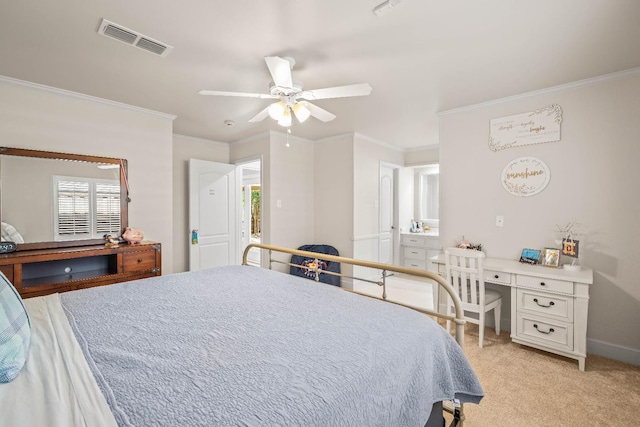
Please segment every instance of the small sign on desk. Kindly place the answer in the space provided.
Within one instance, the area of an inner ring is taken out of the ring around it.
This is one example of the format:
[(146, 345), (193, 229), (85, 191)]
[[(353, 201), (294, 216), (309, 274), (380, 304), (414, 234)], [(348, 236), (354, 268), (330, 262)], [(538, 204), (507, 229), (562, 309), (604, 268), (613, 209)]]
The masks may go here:
[(530, 249), (526, 248), (522, 250), (521, 256), (519, 261), (522, 263), (531, 264), (531, 265), (535, 265), (539, 263), (541, 251), (536, 249)]

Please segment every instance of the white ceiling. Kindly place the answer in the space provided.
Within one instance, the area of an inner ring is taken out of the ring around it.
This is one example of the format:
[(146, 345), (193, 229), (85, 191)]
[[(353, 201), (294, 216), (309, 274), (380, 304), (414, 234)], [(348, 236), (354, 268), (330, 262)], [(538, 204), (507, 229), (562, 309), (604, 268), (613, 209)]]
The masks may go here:
[[(267, 93), (270, 78), (263, 56), (292, 56), (297, 62), (292, 75), (309, 89), (368, 82), (373, 88), (371, 96), (315, 101), (338, 117), (326, 124), (313, 118), (291, 127), (294, 135), (314, 140), (354, 131), (371, 138), (406, 149), (438, 144), (437, 112), (475, 104), (633, 68), (640, 67), (640, 0), (403, 0), (388, 15), (376, 16), (371, 11), (381, 0), (189, 0), (166, 2), (147, 0), (60, 0), (56, 1), (0, 0), (0, 75), (42, 84), (175, 115), (174, 133), (228, 143), (269, 130), (284, 130), (269, 118), (259, 123), (246, 122), (269, 104), (271, 100), (202, 96), (197, 91), (205, 89)], [(160, 57), (97, 34), (97, 29), (103, 18), (173, 46), (168, 56)], [(224, 120), (235, 120), (235, 127), (225, 126)]]

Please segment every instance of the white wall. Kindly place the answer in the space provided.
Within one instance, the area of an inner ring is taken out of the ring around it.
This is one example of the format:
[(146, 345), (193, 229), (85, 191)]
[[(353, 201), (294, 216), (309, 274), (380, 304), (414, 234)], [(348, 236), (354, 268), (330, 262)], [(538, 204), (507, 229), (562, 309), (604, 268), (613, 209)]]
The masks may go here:
[(286, 146), (286, 135), (274, 132), (271, 136), (270, 155), (270, 173), (269, 178), (271, 191), (270, 196), (270, 223), (271, 243), (275, 245), (293, 248), (306, 244), (314, 243), (314, 162), (313, 158), (314, 152), (312, 141), (294, 137), (289, 137), (289, 147)]
[(173, 223), (174, 251), (174, 272), (189, 271), (189, 249), (190, 235), (188, 214), (189, 210), (189, 159), (196, 159), (222, 163), (229, 163), (229, 144), (174, 134), (173, 139)]
[(409, 150), (404, 153), (404, 164), (407, 166), (412, 166), (428, 164), (434, 163), (438, 163), (439, 159), (439, 145), (434, 147), (430, 147), (418, 149)]
[(167, 208), (172, 205), (171, 189), (172, 185), (172, 126), (173, 116), (141, 109), (64, 91), (7, 79), (0, 78), (0, 138), (5, 146), (128, 159), (128, 164), (131, 202), (129, 206), (129, 224), (144, 231), (145, 239), (162, 243), (163, 254), (162, 259), (163, 274), (173, 272), (173, 255), (172, 210)]
[[(517, 259), (523, 247), (543, 248), (547, 246), (556, 247), (553, 232), (556, 224), (563, 225), (574, 218), (584, 224), (588, 231), (581, 241), (581, 263), (594, 269), (594, 283), (590, 290), (587, 351), (640, 365), (640, 337), (636, 325), (640, 324), (640, 298), (639, 273), (635, 243), (640, 237), (640, 224), (637, 219), (640, 208), (637, 186), (640, 181), (640, 143), (640, 69), (633, 72), (604, 78), (494, 103), (441, 114), (441, 218), (440, 235), (443, 246), (451, 245), (463, 235), (469, 240), (482, 244), (487, 256)], [(493, 153), (488, 148), (489, 120), (496, 118), (535, 110), (552, 104), (559, 104), (563, 110), (561, 141), (512, 148)], [(500, 179), (501, 171), (508, 162), (522, 156), (538, 157), (550, 167), (551, 181), (542, 193), (529, 197), (516, 197), (504, 191)], [(504, 228), (495, 227), (495, 215), (504, 215)]]
[(314, 206), (315, 218), (314, 227), (315, 243), (332, 245), (337, 249), (341, 256), (352, 257), (353, 250), (352, 245), (354, 208), (353, 197), (354, 186), (353, 181), (353, 134), (347, 134), (321, 140), (316, 142), (314, 146), (314, 165), (315, 169), (314, 190)]

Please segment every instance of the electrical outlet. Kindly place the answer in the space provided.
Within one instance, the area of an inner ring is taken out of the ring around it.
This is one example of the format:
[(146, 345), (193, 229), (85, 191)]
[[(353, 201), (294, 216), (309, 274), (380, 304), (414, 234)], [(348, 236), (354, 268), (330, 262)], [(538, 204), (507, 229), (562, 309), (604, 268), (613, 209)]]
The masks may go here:
[(504, 216), (499, 215), (497, 216), (496, 217), (496, 226), (499, 227), (503, 227), (504, 225)]

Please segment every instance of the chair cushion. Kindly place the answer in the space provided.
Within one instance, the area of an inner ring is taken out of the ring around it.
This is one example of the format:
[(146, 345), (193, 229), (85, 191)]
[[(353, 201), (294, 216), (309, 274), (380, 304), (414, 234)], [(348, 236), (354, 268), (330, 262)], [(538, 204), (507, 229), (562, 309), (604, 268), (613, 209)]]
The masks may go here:
[(11, 381), (19, 374), (25, 363), (27, 358), (30, 343), (31, 333), (31, 328), (29, 316), (17, 291), (4, 275), (0, 271), (0, 383), (7, 383)]

